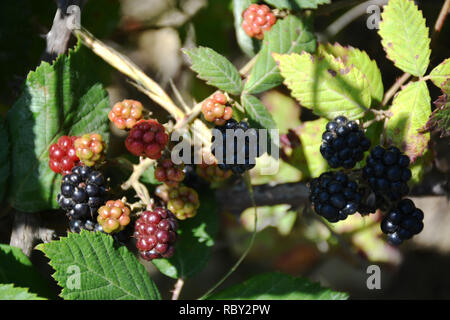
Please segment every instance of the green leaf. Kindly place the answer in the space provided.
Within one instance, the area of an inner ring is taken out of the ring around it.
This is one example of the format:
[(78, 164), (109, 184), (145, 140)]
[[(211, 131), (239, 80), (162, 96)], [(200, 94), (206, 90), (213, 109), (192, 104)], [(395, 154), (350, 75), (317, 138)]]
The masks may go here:
[(412, 175), (410, 180), (407, 184), (411, 187), (421, 182), (424, 175), (424, 174), (432, 168), (433, 154), (430, 149), (427, 149), (422, 156), (415, 161), (410, 167)]
[(267, 108), (273, 118), (277, 128), (280, 130), (280, 133), (287, 133), (290, 128), (294, 128), (300, 125), (300, 114), (301, 110), (294, 99), (289, 96), (274, 90), (265, 93), (261, 98), (263, 105), (267, 106)]
[(352, 65), (358, 69), (366, 78), (368, 82), (373, 104), (379, 104), (382, 102), (384, 91), (382, 80), (381, 73), (375, 61), (370, 59), (370, 58), (366, 52), (350, 46), (345, 47), (336, 42), (334, 45), (327, 43), (327, 44), (319, 46), (319, 51), (324, 50), (336, 57), (339, 57), (346, 66), (350, 66)]
[(427, 147), (430, 137), (430, 133), (420, 133), (419, 131), (426, 123), (431, 113), (431, 105), (429, 93), (425, 81), (413, 82), (404, 87), (394, 99), (392, 105), (389, 110), (393, 115), (387, 122), (386, 135), (388, 142), (401, 148), (410, 158), (413, 163), (417, 157), (422, 156)]
[(22, 94), (7, 115), (7, 122), (12, 148), (12, 172), (9, 198), (14, 208), (22, 211), (33, 212), (57, 207), (56, 197), (59, 187), (61, 176), (51, 171), (48, 165), (48, 149), (61, 135), (80, 135), (84, 133), (96, 132), (102, 134), (105, 141), (109, 141), (109, 130), (107, 113), (109, 104), (107, 93), (100, 84), (96, 82), (95, 67), (91, 65), (85, 54), (87, 49), (79, 46), (74, 50), (70, 50), (68, 56), (62, 55), (51, 65), (43, 61), (36, 71), (30, 72), (27, 77)]
[(48, 284), (37, 271), (33, 266), (28, 257), (18, 248), (4, 244), (0, 244), (0, 283), (12, 283), (17, 286), (24, 287), (29, 287), (31, 292), (50, 298), (54, 296)]
[(259, 99), (254, 96), (245, 94), (241, 96), (241, 100), (250, 124), (253, 127), (259, 129), (267, 129), (267, 135), (268, 139), (266, 147), (268, 154), (272, 154), (272, 146), (278, 149), (279, 145), (279, 138), (272, 136), (270, 129), (277, 129), (276, 124), (271, 115), (267, 109), (262, 103)]
[(250, 95), (243, 95), (241, 98), (242, 103), (246, 113), (252, 126), (263, 129), (277, 129), (276, 125), (271, 115), (266, 108), (259, 99), (254, 96)]
[(445, 94), (441, 95), (434, 103), (436, 107), (430, 116), (424, 127), (419, 131), (424, 132), (430, 132), (436, 130), (440, 132), (440, 137), (442, 138), (446, 136), (450, 136), (450, 101), (449, 97)]
[(217, 208), (213, 191), (208, 189), (198, 191), (200, 199), (200, 206), (195, 217), (179, 222), (179, 235), (174, 256), (169, 259), (156, 259), (152, 261), (157, 268), (165, 275), (172, 278), (189, 278), (201, 271), (206, 265), (209, 260), (212, 246), (214, 245), (214, 238), (218, 230), (218, 223)]
[(450, 95), (450, 58), (448, 58), (445, 60), (431, 71), (430, 75), (431, 81), (445, 93)]
[(4, 125), (3, 119), (0, 115), (0, 174), (0, 202), (2, 202), (7, 189), (7, 181), (10, 174), (9, 148), (9, 144), (8, 133)]
[(318, 5), (331, 3), (331, 0), (265, 0), (265, 2), (279, 9), (299, 10), (302, 9), (317, 9)]
[(317, 120), (304, 122), (302, 125), (294, 129), (300, 139), (301, 143), (302, 153), (306, 161), (308, 169), (308, 175), (313, 178), (318, 176), (324, 172), (328, 169), (328, 165), (326, 161), (323, 157), (320, 152), (320, 146), (322, 139), (322, 133), (324, 132), (326, 125), (328, 121), (322, 118)]
[(316, 42), (311, 25), (311, 21), (307, 21), (303, 18), (290, 15), (286, 18), (278, 21), (264, 37), (262, 49), (259, 53), (244, 89), (246, 93), (260, 93), (281, 84), (283, 80), (271, 53), (290, 53), (294, 52), (299, 53), (303, 51), (315, 52)]
[(209, 84), (229, 93), (235, 95), (240, 95), (243, 86), (241, 77), (238, 71), (227, 59), (210, 48), (202, 47), (192, 49), (184, 49), (183, 51), (191, 60), (192, 65), (191, 69), (197, 72), (199, 78), (205, 81)]
[(344, 65), (340, 58), (335, 58), (327, 53), (323, 52), (321, 57), (314, 56), (304, 51), (302, 54), (275, 54), (273, 55), (278, 64), (286, 86), (292, 91), (292, 96), (298, 100), (302, 106), (312, 109), (315, 114), (331, 119), (339, 115), (343, 115), (350, 119), (357, 119), (362, 117), (371, 104), (371, 95), (368, 82), (365, 76), (353, 65), (349, 66)]
[(118, 247), (111, 236), (98, 232), (89, 232), (84, 230), (79, 234), (71, 233), (57, 241), (38, 245), (37, 249), (41, 250), (50, 260), (49, 264), (55, 269), (54, 278), (63, 289), (61, 295), (64, 299), (73, 300), (121, 300), (140, 299), (153, 300), (160, 299), (160, 295), (156, 286), (147, 273), (144, 267), (125, 246)]
[(321, 287), (319, 283), (311, 283), (308, 279), (295, 277), (277, 272), (256, 275), (243, 283), (228, 288), (223, 291), (212, 296), (210, 299), (235, 300), (247, 299), (252, 300), (346, 300), (349, 294), (333, 291), (327, 288)]
[(379, 25), (379, 30), (378, 32), (382, 39), (381, 43), (389, 59), (400, 69), (415, 76), (423, 76), (425, 73), (429, 64), (430, 54), (431, 54), (429, 32), (422, 14), (418, 9), (414, 2), (409, 0), (391, 0), (384, 8), (382, 15), (382, 20)]
[(0, 284), (0, 300), (46, 300), (43, 298), (39, 297), (35, 294), (33, 293), (29, 293), (27, 288), (14, 287), (12, 284)]
[(233, 4), (234, 26), (237, 40), (238, 44), (243, 52), (250, 57), (252, 57), (259, 51), (260, 47), (260, 42), (256, 39), (249, 37), (245, 32), (241, 26), (243, 20), (242, 13), (253, 3), (257, 0), (251, 1), (253, 0), (233, 0)]

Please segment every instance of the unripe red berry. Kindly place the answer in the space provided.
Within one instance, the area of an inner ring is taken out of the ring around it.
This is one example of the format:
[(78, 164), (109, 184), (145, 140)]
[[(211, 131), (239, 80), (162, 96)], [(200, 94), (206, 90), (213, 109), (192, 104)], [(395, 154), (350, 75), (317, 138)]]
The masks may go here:
[(90, 134), (85, 134), (74, 141), (75, 151), (76, 149), (76, 154), (83, 163), (87, 166), (93, 166), (103, 160), (105, 152), (106, 146), (105, 142), (103, 140), (101, 135), (96, 133)]
[(74, 136), (61, 136), (56, 143), (51, 145), (49, 149), (49, 166), (51, 169), (53, 171), (64, 175), (69, 173), (74, 166), (78, 165), (80, 160), (75, 151), (74, 142), (78, 137)]
[(202, 112), (205, 118), (209, 122), (213, 122), (217, 125), (223, 125), (227, 120), (231, 119), (232, 115), (233, 115), (233, 111), (232, 107), (224, 105), (227, 103), (227, 98), (224, 94), (219, 92), (213, 95), (212, 97), (205, 100), (202, 105)]
[(125, 145), (129, 152), (137, 156), (145, 156), (152, 159), (160, 159), (162, 151), (167, 145), (169, 138), (163, 126), (156, 120), (151, 119), (149, 120), (142, 120), (133, 126), (125, 142)]
[(120, 200), (111, 200), (106, 202), (106, 204), (98, 209), (97, 222), (102, 226), (103, 230), (107, 233), (114, 233), (122, 231), (130, 222), (130, 209)]
[(264, 38), (264, 32), (270, 30), (272, 26), (276, 23), (276, 17), (271, 11), (269, 7), (266, 5), (251, 4), (242, 14), (243, 18), (242, 27), (246, 33), (249, 36), (260, 40)]
[(110, 121), (114, 123), (117, 128), (122, 129), (130, 129), (142, 118), (143, 112), (143, 108), (142, 104), (138, 101), (129, 99), (124, 100), (116, 103), (111, 110), (108, 115)]

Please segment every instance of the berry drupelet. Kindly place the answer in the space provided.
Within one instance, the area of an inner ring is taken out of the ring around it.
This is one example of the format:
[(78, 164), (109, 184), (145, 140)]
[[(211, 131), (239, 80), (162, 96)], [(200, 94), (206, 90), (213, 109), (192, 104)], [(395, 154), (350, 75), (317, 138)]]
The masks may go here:
[(108, 115), (110, 121), (113, 122), (118, 129), (131, 129), (142, 117), (143, 112), (143, 107), (140, 102), (135, 100), (126, 99), (116, 103), (111, 110)]
[(142, 258), (149, 261), (158, 258), (170, 258), (174, 253), (177, 236), (176, 232), (178, 228), (178, 224), (176, 219), (172, 212), (161, 207), (157, 207), (152, 211), (144, 211), (136, 222), (134, 236), (136, 239), (136, 246), (139, 251)]
[(316, 212), (331, 222), (335, 222), (346, 219), (348, 215), (354, 214), (356, 212), (361, 201), (362, 195), (357, 183), (349, 178), (344, 172), (327, 172), (322, 174), (321, 174), (319, 178), (313, 179), (310, 185), (310, 200), (313, 204)]
[(175, 165), (170, 158), (166, 158), (158, 161), (155, 171), (154, 175), (157, 180), (166, 184), (169, 186), (174, 187), (178, 185), (185, 178), (185, 174), (183, 170), (183, 165)]
[(363, 177), (375, 193), (383, 199), (383, 195), (393, 202), (401, 199), (401, 198), (409, 193), (409, 189), (407, 183), (411, 177), (411, 170), (408, 168), (410, 163), (409, 157), (401, 153), (399, 149), (393, 146), (386, 149), (380, 146), (375, 146), (366, 160), (366, 165), (363, 169)]
[[(250, 128), (248, 123), (244, 121), (238, 122), (233, 119), (229, 119), (224, 126), (217, 126), (213, 129), (212, 146), (211, 152), (216, 158), (220, 169), (224, 171), (230, 170), (236, 174), (241, 174), (248, 170), (252, 169), (255, 165), (255, 160), (259, 155), (258, 136), (258, 132), (255, 128)], [(216, 136), (221, 138), (216, 140)]]
[(81, 220), (83, 223), (91, 219), (96, 219), (97, 211), (105, 202), (105, 197), (107, 193), (106, 183), (105, 179), (101, 173), (86, 166), (77, 166), (72, 169), (71, 173), (64, 176), (61, 186), (61, 192), (58, 194), (57, 199), (59, 205), (67, 214), (71, 220)]
[(320, 151), (322, 155), (327, 161), (331, 168), (335, 168), (342, 167), (346, 169), (351, 169), (360, 161), (364, 158), (364, 152), (370, 149), (370, 141), (365, 137), (363, 132), (355, 121), (349, 121), (345, 116), (338, 116), (332, 121), (328, 122), (326, 129), (322, 136), (322, 143), (320, 147)]
[(160, 158), (163, 150), (168, 143), (169, 137), (165, 131), (165, 129), (156, 119), (152, 119), (148, 120), (142, 120), (135, 124), (129, 133), (128, 137), (126, 138), (125, 145), (129, 152), (137, 156), (145, 156), (155, 160)]
[(209, 122), (214, 122), (215, 124), (220, 126), (225, 124), (227, 120), (231, 119), (233, 114), (233, 110), (231, 106), (226, 106), (227, 101), (227, 97), (222, 93), (216, 93), (210, 98), (205, 100), (202, 105), (202, 112), (205, 118)]
[(420, 209), (416, 208), (412, 200), (408, 199), (403, 199), (398, 203), (394, 209), (390, 210), (384, 218), (381, 224), (381, 229), (383, 233), (387, 234), (387, 238), (390, 243), (394, 245), (400, 245), (403, 241), (411, 238), (422, 231), (424, 214)]
[(59, 174), (65, 175), (71, 172), (72, 168), (79, 163), (80, 159), (76, 154), (76, 151), (74, 145), (74, 141), (79, 137), (73, 136), (63, 136), (58, 139), (56, 143), (51, 145), (49, 149), (49, 165), (50, 169), (56, 173), (61, 173)]
[(270, 30), (272, 26), (276, 23), (276, 16), (271, 12), (270, 8), (266, 5), (251, 4), (242, 14), (243, 19), (242, 26), (243, 29), (248, 36), (255, 38), (260, 40), (264, 38), (264, 32)]

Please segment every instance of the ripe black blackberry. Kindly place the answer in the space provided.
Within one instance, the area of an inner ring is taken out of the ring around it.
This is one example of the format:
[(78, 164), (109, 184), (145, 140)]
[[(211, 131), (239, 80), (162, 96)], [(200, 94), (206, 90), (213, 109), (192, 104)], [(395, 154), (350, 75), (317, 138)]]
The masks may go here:
[(178, 224), (174, 214), (170, 211), (162, 207), (158, 207), (151, 211), (147, 211), (143, 212), (135, 224), (134, 236), (136, 239), (136, 246), (139, 251), (142, 258), (146, 260), (152, 260), (158, 258), (170, 258), (174, 253), (177, 236), (176, 232), (178, 228)]
[(393, 146), (386, 149), (380, 146), (375, 146), (366, 160), (366, 165), (363, 169), (363, 177), (368, 183), (377, 196), (382, 198), (387, 197), (388, 200), (393, 201), (397, 201), (410, 192), (407, 184), (411, 177), (411, 170), (408, 168), (410, 163), (409, 157), (401, 153), (399, 149)]
[(101, 172), (94, 170), (87, 166), (77, 166), (72, 169), (70, 174), (65, 175), (62, 180), (61, 191), (57, 196), (57, 200), (60, 206), (66, 213), (71, 221), (70, 227), (73, 232), (79, 232), (80, 229), (95, 230), (97, 211), (105, 202), (105, 197), (107, 193), (106, 182)]
[(316, 212), (331, 222), (335, 222), (346, 219), (348, 215), (354, 214), (357, 210), (362, 198), (362, 192), (356, 182), (352, 180), (343, 172), (327, 172), (322, 174), (321, 174), (319, 178), (313, 179), (310, 185), (310, 200), (313, 204)]
[[(259, 156), (258, 133), (256, 129), (250, 128), (248, 123), (244, 121), (238, 122), (234, 119), (230, 119), (222, 126), (214, 126), (212, 141), (213, 143), (211, 151), (218, 161), (218, 167), (224, 171), (229, 170), (236, 174), (241, 174), (248, 170), (252, 169), (255, 165), (255, 159)], [(219, 141), (216, 142), (215, 134), (220, 134), (222, 137), (222, 143)], [(239, 143), (243, 140), (236, 137), (241, 135), (244, 139), (244, 143)]]
[(326, 129), (322, 136), (322, 143), (320, 147), (320, 151), (322, 155), (327, 161), (331, 168), (335, 168), (342, 167), (346, 169), (353, 168), (356, 164), (364, 158), (364, 152), (370, 149), (370, 140), (366, 138), (363, 132), (355, 121), (349, 121), (345, 116), (338, 116), (332, 121), (328, 122)]
[(420, 209), (416, 208), (412, 200), (408, 199), (403, 199), (398, 203), (394, 209), (390, 210), (384, 218), (381, 224), (381, 229), (383, 233), (387, 234), (387, 238), (390, 243), (394, 245), (400, 245), (403, 241), (411, 238), (422, 231), (424, 214)]

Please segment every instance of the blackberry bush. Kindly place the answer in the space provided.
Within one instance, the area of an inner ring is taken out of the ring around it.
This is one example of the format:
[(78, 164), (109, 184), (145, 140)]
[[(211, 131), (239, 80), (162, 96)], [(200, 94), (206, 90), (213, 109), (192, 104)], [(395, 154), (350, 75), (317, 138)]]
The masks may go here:
[(129, 133), (128, 137), (126, 138), (125, 145), (129, 152), (137, 156), (145, 156), (152, 159), (159, 159), (168, 142), (169, 138), (164, 128), (157, 120), (151, 119), (149, 120), (142, 120), (133, 126)]
[(148, 261), (159, 258), (170, 258), (173, 254), (175, 250), (175, 243), (177, 239), (177, 234), (178, 224), (174, 215), (171, 211), (160, 207), (158, 207), (151, 211), (144, 211), (136, 222), (134, 236), (136, 240), (136, 246), (139, 251), (140, 255), (143, 259)]
[(328, 172), (321, 174), (319, 178), (313, 179), (310, 185), (310, 200), (314, 206), (315, 212), (331, 222), (335, 222), (346, 219), (348, 215), (354, 214), (358, 209), (362, 197), (362, 193), (358, 186), (357, 182), (351, 179), (343, 172)]
[(106, 181), (101, 172), (93, 170), (87, 166), (77, 166), (72, 169), (71, 173), (64, 176), (62, 180), (60, 193), (58, 194), (57, 199), (59, 205), (66, 213), (71, 221), (79, 220), (84, 223), (89, 220), (92, 221), (96, 221), (97, 211), (106, 201), (107, 191)]
[(56, 143), (51, 145), (49, 149), (49, 166), (54, 173), (59, 173), (63, 175), (69, 174), (74, 166), (79, 164), (80, 158), (76, 155), (76, 151), (74, 145), (74, 141), (79, 137), (73, 136), (61, 136)]
[[(212, 138), (213, 145), (211, 151), (218, 161), (218, 167), (224, 171), (230, 170), (236, 174), (241, 174), (248, 170), (252, 169), (255, 165), (255, 161), (259, 154), (258, 138), (258, 134), (256, 129), (250, 127), (248, 123), (244, 121), (237, 122), (236, 120), (232, 119), (226, 122), (224, 126), (217, 126), (212, 130), (216, 130)], [(222, 137), (222, 143), (216, 141), (215, 133)], [(238, 139), (237, 136), (246, 134), (242, 144), (242, 139)]]
[(423, 220), (424, 216), (423, 211), (415, 207), (414, 202), (409, 199), (403, 199), (391, 210), (386, 215), (382, 221), (381, 225), (381, 229), (383, 233), (387, 234), (387, 238), (390, 243), (394, 245), (400, 245), (403, 241), (411, 238), (422, 231), (423, 227)]
[(393, 202), (399, 200), (404, 196), (408, 194), (409, 190), (407, 183), (411, 177), (411, 171), (409, 168), (410, 161), (409, 157), (402, 153), (400, 151), (397, 147), (390, 147), (386, 149), (381, 146), (375, 146), (366, 160), (366, 165), (363, 169), (363, 177), (379, 197), (386, 197)]
[(328, 122), (326, 129), (322, 136), (322, 143), (320, 147), (320, 151), (322, 155), (327, 161), (331, 168), (335, 168), (342, 167), (346, 169), (352, 169), (359, 161), (363, 160), (365, 151), (369, 150), (370, 146), (370, 141), (365, 136), (363, 132), (355, 121), (349, 121), (345, 116), (338, 116), (332, 121)]
[(276, 17), (271, 11), (269, 7), (266, 5), (251, 4), (242, 14), (243, 18), (242, 27), (246, 34), (251, 37), (258, 39), (264, 39), (264, 31), (269, 31), (276, 22)]
[(143, 108), (142, 104), (138, 101), (129, 99), (124, 100), (116, 103), (111, 110), (108, 115), (110, 121), (113, 122), (115, 126), (119, 129), (131, 129), (138, 121), (142, 119), (143, 113)]

